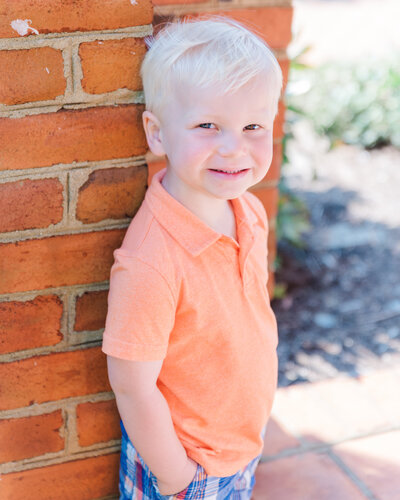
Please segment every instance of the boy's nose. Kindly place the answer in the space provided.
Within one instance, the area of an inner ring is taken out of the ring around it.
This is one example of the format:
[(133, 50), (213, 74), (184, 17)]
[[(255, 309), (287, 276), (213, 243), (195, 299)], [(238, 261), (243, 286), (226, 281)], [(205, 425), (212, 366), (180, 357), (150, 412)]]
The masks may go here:
[(218, 148), (218, 152), (220, 156), (227, 157), (239, 157), (243, 155), (245, 151), (244, 142), (242, 138), (238, 134), (231, 132), (225, 132), (222, 137)]

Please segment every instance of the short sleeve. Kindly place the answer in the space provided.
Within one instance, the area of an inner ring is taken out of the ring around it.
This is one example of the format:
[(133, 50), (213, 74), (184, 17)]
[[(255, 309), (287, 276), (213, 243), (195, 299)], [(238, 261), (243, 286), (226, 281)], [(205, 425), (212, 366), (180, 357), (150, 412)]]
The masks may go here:
[(107, 354), (121, 359), (141, 361), (154, 361), (164, 359), (166, 355), (170, 333), (174, 326), (176, 308), (174, 299), (169, 285), (161, 273), (137, 257), (125, 254), (118, 249), (114, 253), (114, 261), (110, 273), (110, 285), (108, 297), (108, 308), (102, 346), (102, 351)]

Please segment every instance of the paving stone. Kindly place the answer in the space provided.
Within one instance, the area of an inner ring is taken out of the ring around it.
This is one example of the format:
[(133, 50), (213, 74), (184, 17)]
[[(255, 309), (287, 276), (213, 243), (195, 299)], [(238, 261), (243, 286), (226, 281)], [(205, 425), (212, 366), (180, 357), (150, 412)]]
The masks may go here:
[[(272, 414), (275, 419), (296, 437), (301, 437), (311, 443), (333, 443), (367, 433), (384, 430), (391, 422), (386, 407), (382, 409), (375, 398), (375, 390), (370, 393), (369, 386), (375, 387), (375, 383), (369, 381), (368, 376), (360, 380), (348, 377), (340, 377), (335, 379), (328, 380), (312, 384), (304, 384), (283, 388), (277, 392)], [(391, 399), (395, 397), (392, 392)]]
[(369, 394), (376, 407), (385, 419), (388, 425), (400, 425), (400, 367), (395, 367), (393, 368), (376, 371), (369, 375), (361, 377), (360, 383)]
[(290, 449), (297, 448), (301, 446), (300, 442), (293, 436), (290, 433), (281, 423), (276, 421), (275, 419), (271, 418), (268, 423), (267, 429), (265, 437), (265, 441), (263, 453), (263, 456), (271, 456), (276, 455), (280, 453), (285, 450)]
[(302, 437), (313, 443), (334, 441), (340, 430), (336, 420), (327, 410), (322, 403), (319, 389), (320, 383), (311, 384), (299, 384), (279, 390), (276, 395), (272, 412), (272, 416), (278, 421), (296, 437)]
[(256, 472), (256, 483), (253, 494), (253, 500), (367, 500), (352, 481), (327, 455), (313, 453), (303, 454), (260, 464)]
[(371, 490), (378, 500), (394, 500), (400, 498), (400, 430), (350, 441), (336, 446), (332, 449), (344, 462), (367, 486)]

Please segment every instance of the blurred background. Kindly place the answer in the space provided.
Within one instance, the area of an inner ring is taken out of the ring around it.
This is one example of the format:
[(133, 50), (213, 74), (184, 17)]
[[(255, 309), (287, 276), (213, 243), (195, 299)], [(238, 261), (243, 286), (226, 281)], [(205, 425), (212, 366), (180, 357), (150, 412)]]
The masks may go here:
[(398, 363), (400, 358), (400, 2), (396, 0), (294, 0), (293, 42), (290, 47), (291, 68), (286, 93), (287, 115), (277, 231), (279, 240), (276, 267), (276, 292), (272, 304), (278, 320), (280, 338), (279, 351), (280, 362), (279, 385), (284, 386), (306, 381), (315, 381), (343, 374), (355, 376)]

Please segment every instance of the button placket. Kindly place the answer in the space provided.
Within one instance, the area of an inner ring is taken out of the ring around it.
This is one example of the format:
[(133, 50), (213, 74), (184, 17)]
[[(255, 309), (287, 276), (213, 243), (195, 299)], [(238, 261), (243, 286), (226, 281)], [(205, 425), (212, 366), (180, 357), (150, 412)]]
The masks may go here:
[(227, 238), (219, 238), (218, 243), (219, 249), (222, 254), (225, 261), (231, 268), (234, 264), (235, 271), (241, 279), (241, 274), (239, 260), (239, 247), (232, 242)]
[(241, 251), (240, 260), (241, 258), (241, 268), (243, 285), (244, 289), (248, 292), (251, 285), (253, 281), (249, 267), (249, 257), (254, 246), (255, 237), (252, 233), (249, 238), (248, 235), (245, 239), (245, 245), (242, 246)]

